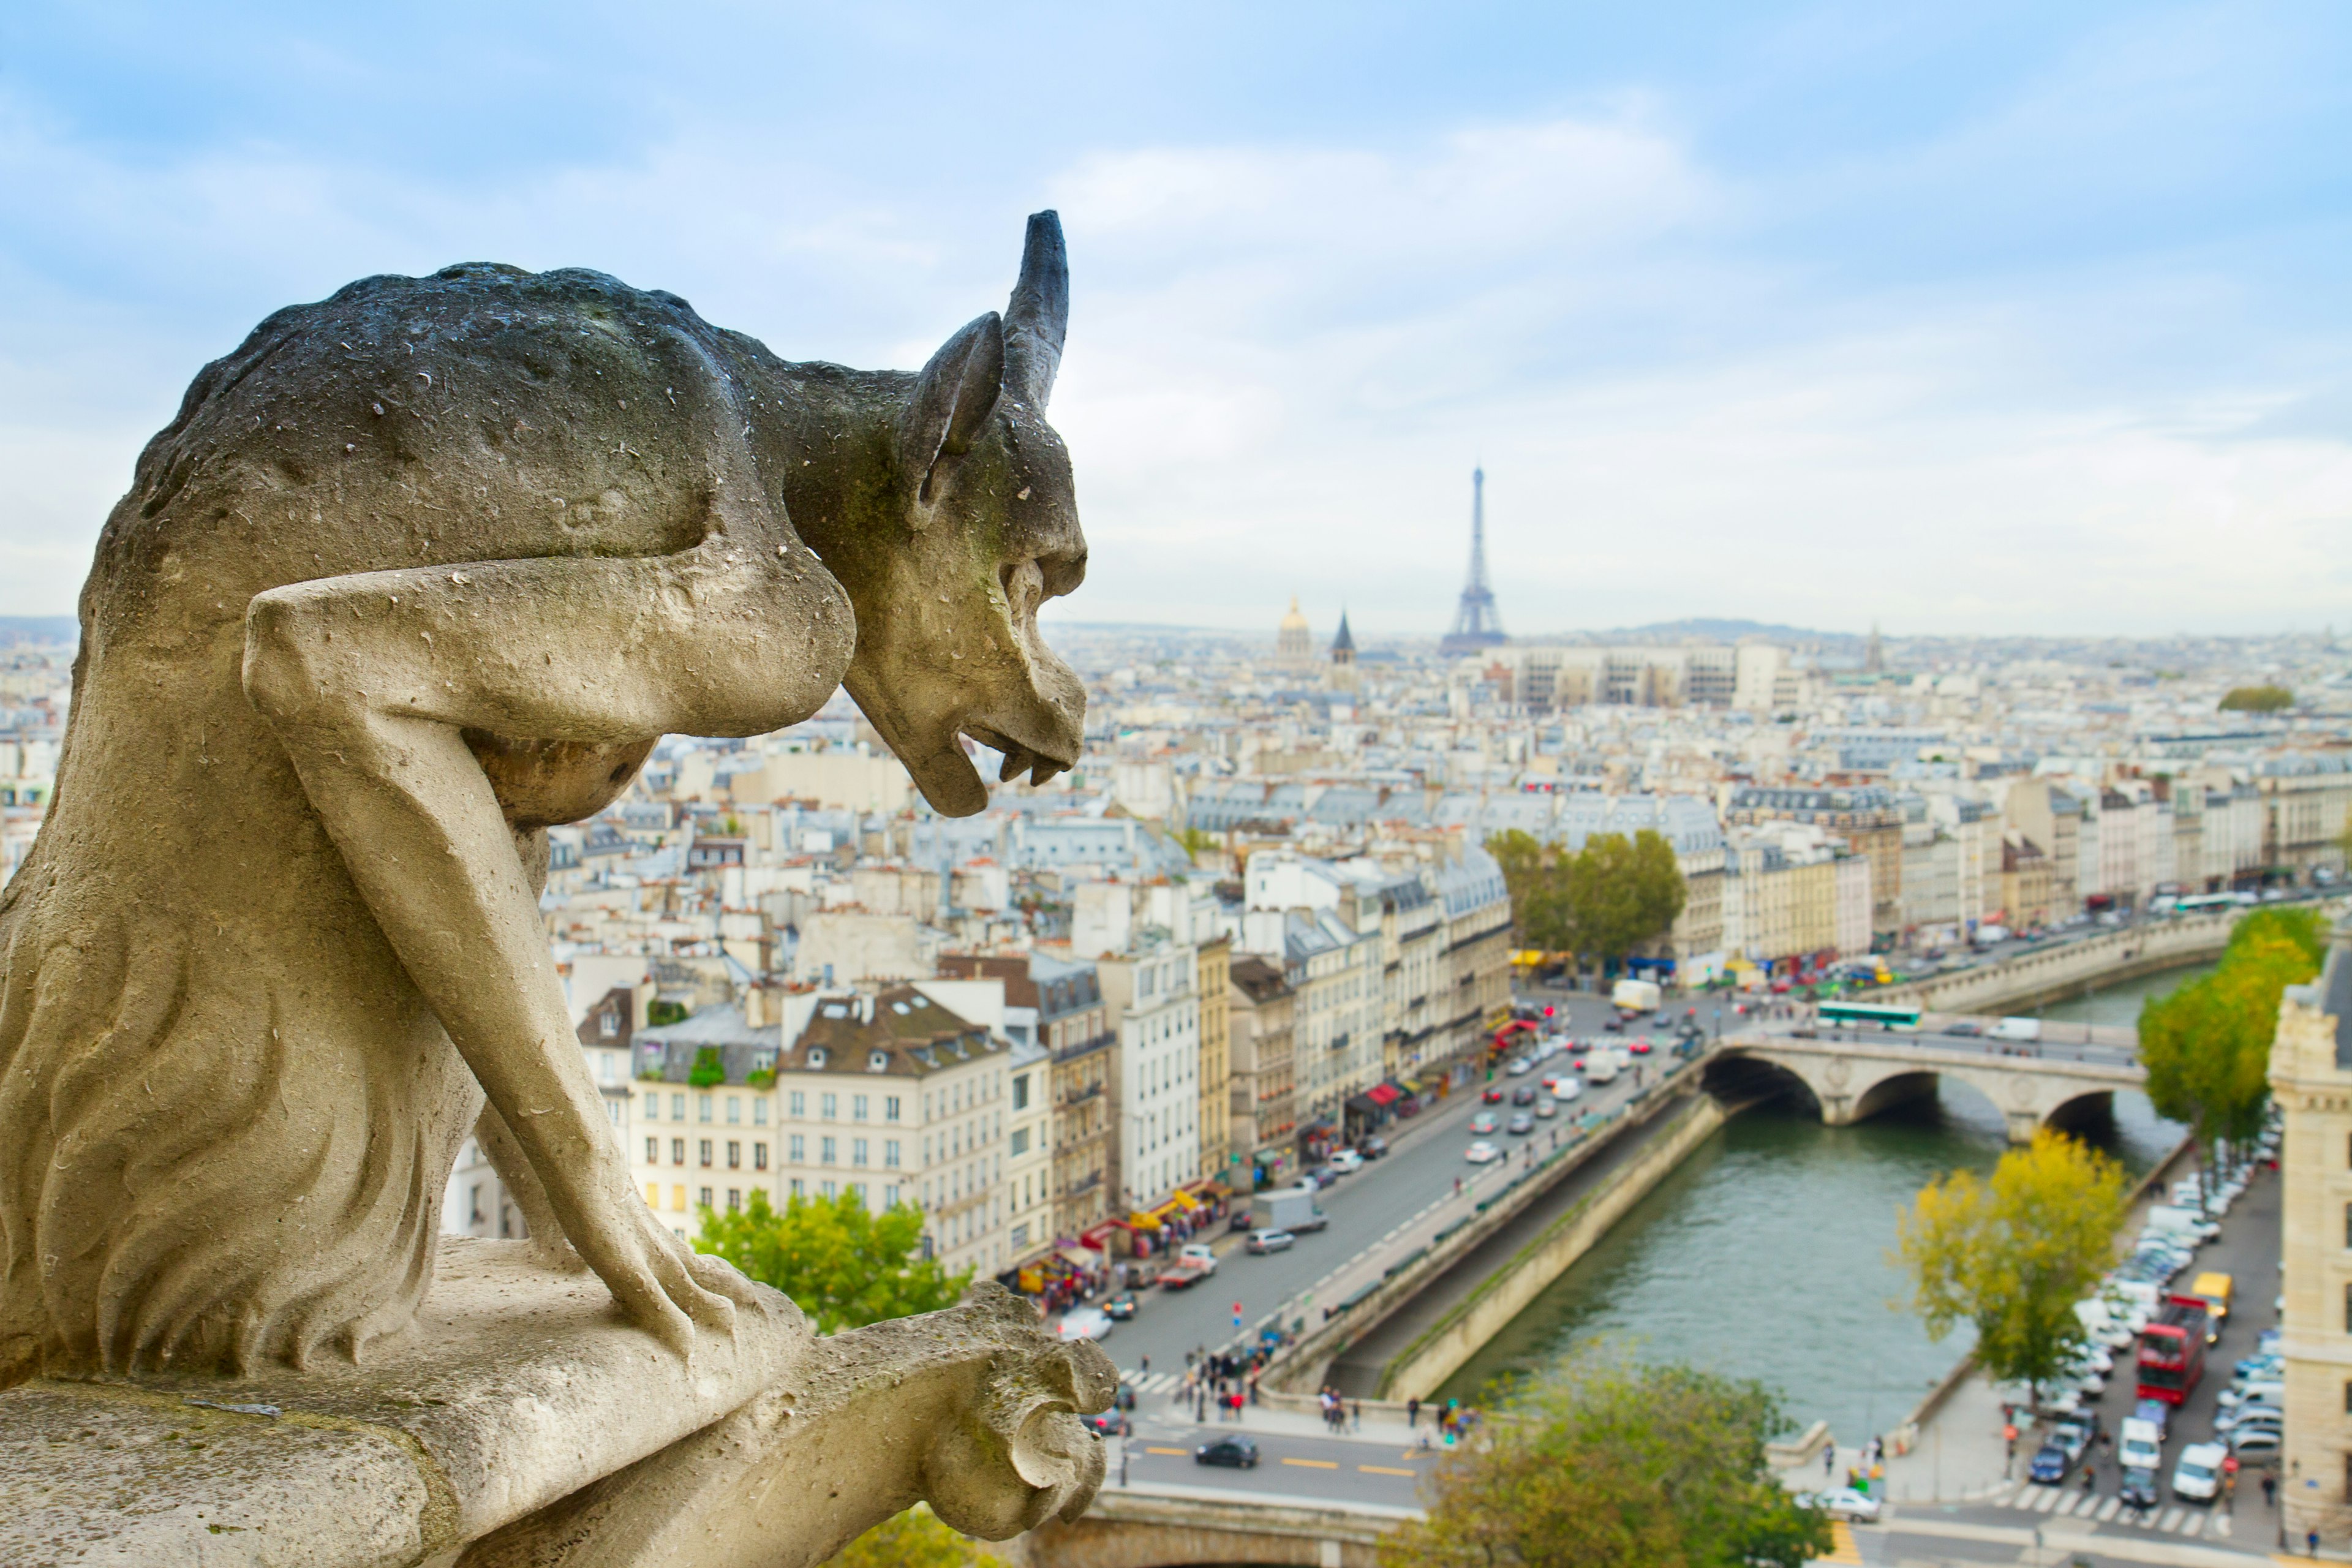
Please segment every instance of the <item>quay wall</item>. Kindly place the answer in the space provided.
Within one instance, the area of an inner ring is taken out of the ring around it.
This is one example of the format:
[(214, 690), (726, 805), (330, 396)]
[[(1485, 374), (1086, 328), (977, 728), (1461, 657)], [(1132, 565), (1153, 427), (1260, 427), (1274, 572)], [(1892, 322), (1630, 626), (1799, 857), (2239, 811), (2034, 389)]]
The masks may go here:
[(1980, 968), (1897, 984), (1868, 994), (1867, 1001), (1914, 1004), (1930, 1011), (1982, 1016), (2023, 1010), (2072, 997), (2088, 989), (2219, 956), (2243, 910), (2232, 910), (2114, 931), (2080, 941), (2026, 952)]
[(1648, 1130), (1647, 1145), (1617, 1173), (1614, 1179), (1557, 1218), (1547, 1230), (1451, 1310), (1386, 1369), (1379, 1393), (1387, 1400), (1428, 1396), (1606, 1235), (1611, 1226), (1728, 1119), (1726, 1112), (1710, 1095), (1694, 1094), (1679, 1115)]

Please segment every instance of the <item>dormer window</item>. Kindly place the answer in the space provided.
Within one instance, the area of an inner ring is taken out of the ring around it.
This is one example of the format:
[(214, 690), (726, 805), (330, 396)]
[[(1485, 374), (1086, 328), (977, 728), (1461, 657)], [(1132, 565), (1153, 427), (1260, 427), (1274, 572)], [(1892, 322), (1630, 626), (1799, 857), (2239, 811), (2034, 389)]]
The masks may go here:
[(822, 1009), (823, 1015), (829, 1018), (841, 1019), (848, 1016), (848, 1006), (845, 1004), (827, 1004)]
[(892, 1003), (892, 1010), (896, 1015), (906, 1016), (909, 1010), (908, 1004), (904, 1002)]
[(827, 1054), (825, 1047), (811, 1047), (807, 1052), (807, 1065), (813, 1068), (822, 1068), (826, 1065)]
[[(927, 998), (919, 994), (910, 998), (907, 1005), (918, 1009), (929, 1007), (929, 1004)], [(907, 1007), (901, 1007), (901, 1012), (905, 1011)]]
[(883, 1072), (887, 1070), (889, 1063), (888, 1052), (876, 1048), (869, 1053), (868, 1068), (869, 1072)]

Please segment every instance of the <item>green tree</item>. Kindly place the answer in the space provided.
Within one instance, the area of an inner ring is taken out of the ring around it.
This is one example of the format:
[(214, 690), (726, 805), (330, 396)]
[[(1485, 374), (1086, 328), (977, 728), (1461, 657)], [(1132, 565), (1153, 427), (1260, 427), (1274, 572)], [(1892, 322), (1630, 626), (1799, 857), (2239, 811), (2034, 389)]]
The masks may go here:
[(1384, 1537), (1379, 1551), (1383, 1568), (1487, 1568), (1507, 1563), (1533, 1568), (1793, 1568), (1831, 1550), (1831, 1529), (1822, 1514), (1799, 1508), (1765, 1463), (1764, 1444), (1790, 1427), (1773, 1395), (1760, 1385), (1676, 1365), (1644, 1366), (1606, 1349), (1588, 1352), (1520, 1398), (1505, 1420), (1486, 1425), (1483, 1442), (1466, 1448), (1437, 1473), (1427, 1515)]
[(1220, 843), (1218, 835), (1202, 828), (1187, 825), (1177, 836), (1177, 842), (1185, 853), (1190, 862), (1197, 865), (1202, 855), (1216, 849)]
[(992, 1560), (983, 1556), (971, 1541), (940, 1521), (926, 1505), (919, 1504), (865, 1531), (830, 1560), (824, 1568), (976, 1568)]
[(755, 1188), (746, 1209), (723, 1214), (705, 1207), (697, 1249), (724, 1258), (747, 1276), (791, 1296), (823, 1334), (952, 1306), (971, 1281), (971, 1268), (950, 1275), (939, 1261), (919, 1257), (923, 1216), (920, 1208), (897, 1205), (876, 1215), (854, 1192), (833, 1198), (792, 1197), (781, 1213)]
[(1518, 946), (1551, 952), (1575, 951), (1574, 933), (1570, 917), (1564, 858), (1558, 845), (1541, 841), (1523, 830), (1512, 829), (1490, 837), (1486, 845), (1502, 870), (1512, 906), (1515, 939)]
[(1978, 1360), (1997, 1380), (2026, 1382), (2035, 1393), (2059, 1374), (2084, 1336), (2073, 1304), (2092, 1291), (2115, 1254), (2115, 1236), (2124, 1214), (2125, 1173), (2115, 1160), (2061, 1133), (2043, 1128), (2027, 1147), (2004, 1152), (1988, 1182), (1965, 1170), (1932, 1181), (1919, 1193), (1916, 1206), (1898, 1215), (1898, 1256), (1914, 1280), (1916, 1306), (1932, 1338), (1940, 1340), (1963, 1320), (1976, 1328)]
[(2311, 979), (2319, 970), (2327, 944), (2326, 928), (2317, 910), (2262, 910), (2240, 921), (2220, 963), (2211, 973), (2144, 1004), (2139, 1024), (2139, 1056), (2148, 1074), (2147, 1092), (2158, 1113), (2190, 1126), (2210, 1170), (2213, 1145), (2220, 1141), (2243, 1142), (2258, 1134), (2268, 1095), (2268, 1059), (2284, 987)]
[(1687, 890), (1671, 843), (1653, 829), (1641, 829), (1630, 842), (1622, 834), (1607, 833), (1590, 836), (1580, 852), (1566, 862), (1567, 900), (1577, 948), (1607, 959), (1621, 960), (1643, 944), (1666, 933), (1684, 907)]
[(2218, 707), (2221, 711), (2276, 712), (2291, 707), (2294, 701), (2292, 691), (2273, 682), (2263, 685), (2232, 689), (2220, 701)]

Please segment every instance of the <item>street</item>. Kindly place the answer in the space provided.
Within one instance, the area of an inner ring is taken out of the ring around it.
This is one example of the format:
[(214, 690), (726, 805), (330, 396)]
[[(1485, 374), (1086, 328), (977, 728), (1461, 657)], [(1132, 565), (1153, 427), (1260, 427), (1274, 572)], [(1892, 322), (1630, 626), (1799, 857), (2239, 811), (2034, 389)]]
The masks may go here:
[[(1516, 1164), (1470, 1165), (1463, 1156), (1472, 1140), (1465, 1124), (1482, 1108), (1507, 1121), (1512, 1106), (1481, 1107), (1475, 1082), (1411, 1119), (1400, 1119), (1382, 1130), (1392, 1152), (1322, 1191), (1318, 1200), (1330, 1220), (1325, 1231), (1303, 1235), (1289, 1251), (1255, 1258), (1243, 1250), (1240, 1232), (1216, 1239), (1221, 1259), (1215, 1275), (1185, 1290), (1139, 1289), (1137, 1318), (1116, 1326), (1103, 1346), (1124, 1373), (1145, 1394), (1162, 1394), (1182, 1376), (1187, 1351), (1220, 1348), (1246, 1328), (1293, 1298), (1295, 1315), (1316, 1313), (1348, 1289), (1344, 1277), (1352, 1263), (1392, 1236), (1400, 1252), (1428, 1240), (1397, 1235), (1423, 1220), (1433, 1228), (1443, 1222), (1433, 1211), (1453, 1200), (1454, 1181), (1507, 1183), (1519, 1168)], [(1578, 1037), (1602, 1038), (1601, 1021), (1614, 1010), (1591, 993), (1528, 991), (1520, 999), (1557, 1008), (1564, 1032)], [(1613, 1110), (1633, 1091), (1631, 1073), (1606, 1086), (1591, 1087), (1529, 1138), (1495, 1132), (1489, 1140), (1514, 1156), (1580, 1112)], [(1645, 1081), (1654, 1081), (1670, 1059), (1664, 1032), (1648, 1028), (1657, 1050), (1641, 1061)], [(1569, 1067), (1574, 1059), (1562, 1053), (1526, 1078), (1496, 1077), (1496, 1082), (1512, 1089)], [(1626, 1039), (1645, 1033), (1642, 1026), (1629, 1026)]]

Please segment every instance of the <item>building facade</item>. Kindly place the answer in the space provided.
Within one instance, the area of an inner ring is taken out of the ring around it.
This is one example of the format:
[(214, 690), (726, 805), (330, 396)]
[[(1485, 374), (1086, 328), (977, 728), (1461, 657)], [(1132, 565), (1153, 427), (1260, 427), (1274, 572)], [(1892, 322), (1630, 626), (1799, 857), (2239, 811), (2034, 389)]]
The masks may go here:
[(2286, 991), (2271, 1058), (2270, 1083), (2284, 1123), (2281, 1152), (2284, 1428), (2281, 1498), (2284, 1536), (2298, 1543), (2313, 1530), (2332, 1548), (2352, 1540), (2352, 947), (2339, 937), (2318, 980)]

